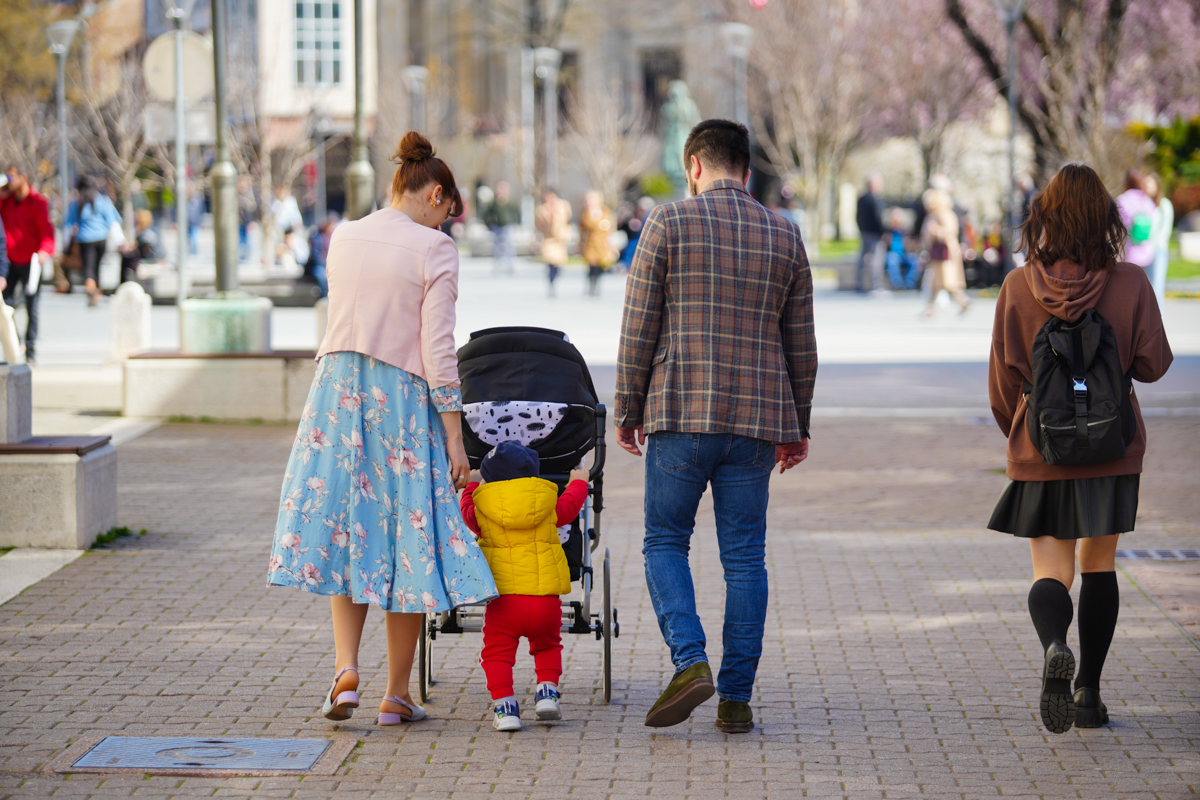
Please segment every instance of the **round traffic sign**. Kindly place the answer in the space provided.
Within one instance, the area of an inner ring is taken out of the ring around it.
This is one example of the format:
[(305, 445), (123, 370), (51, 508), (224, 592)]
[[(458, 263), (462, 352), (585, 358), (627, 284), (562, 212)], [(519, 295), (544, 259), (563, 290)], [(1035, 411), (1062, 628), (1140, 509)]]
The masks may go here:
[[(191, 31), (187, 31), (183, 33), (184, 89), (184, 98), (191, 103), (213, 94), (215, 86), (213, 54), (211, 45), (207, 39)], [(175, 32), (167, 32), (156, 38), (147, 49), (143, 62), (144, 77), (148, 86), (154, 95), (163, 101), (173, 101), (175, 97)]]

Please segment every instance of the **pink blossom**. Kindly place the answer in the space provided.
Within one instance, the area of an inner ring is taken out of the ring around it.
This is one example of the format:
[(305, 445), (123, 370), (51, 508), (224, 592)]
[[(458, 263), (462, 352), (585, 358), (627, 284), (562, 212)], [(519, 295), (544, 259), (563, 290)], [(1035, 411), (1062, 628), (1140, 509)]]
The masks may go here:
[(313, 563), (305, 563), (301, 571), (301, 575), (303, 580), (310, 585), (315, 586), (322, 582), (321, 574), (318, 568)]
[(456, 534), (452, 534), (449, 539), (449, 543), (457, 556), (464, 557), (467, 555), (467, 546), (463, 539)]
[(403, 469), (401, 457), (391, 452), (386, 458), (385, 461), (386, 466), (392, 470), (395, 475), (399, 476)]
[(410, 523), (412, 527), (418, 530), (422, 530), (428, 525), (428, 519), (424, 512), (419, 510), (410, 511)]
[(378, 605), (382, 605), (380, 596), (376, 592), (369, 588), (364, 588), (362, 591), (364, 598), (369, 602)]
[(274, 574), (282, 565), (282, 557), (276, 554), (271, 556), (269, 563), (268, 570), (270, 574)]
[(419, 462), (415, 452), (406, 448), (402, 450), (401, 458), (402, 460), (402, 467), (406, 474), (412, 475)]
[(372, 386), (371, 388), (372, 396), (376, 403), (383, 405), (387, 403), (388, 398), (386, 393), (378, 386)]
[(324, 488), (325, 482), (323, 479), (316, 477), (312, 477), (307, 480), (306, 484), (309, 489), (315, 491), (320, 491)]
[(364, 526), (358, 522), (354, 522), (354, 533), (361, 541), (365, 542), (367, 536), (367, 532)]
[(410, 574), (414, 572), (411, 560), (406, 551), (401, 551), (399, 555), (401, 563), (403, 569)]
[(326, 414), (327, 419), (331, 425), (336, 426), (339, 424), (339, 419), (336, 410), (328, 410)]
[(342, 528), (338, 528), (333, 533), (331, 538), (334, 544), (343, 549), (348, 547), (350, 543), (350, 532)]
[(309, 429), (308, 436), (308, 440), (309, 446), (316, 450), (323, 451), (324, 447), (328, 446), (330, 443), (326, 435), (318, 428), (314, 427)]
[(290, 532), (286, 532), (280, 537), (279, 542), (281, 548), (288, 549), (293, 549), (299, 546), (301, 539), (297, 534)]
[(361, 399), (359, 394), (347, 389), (339, 400), (339, 406), (348, 410), (352, 410), (361, 408)]
[(298, 507), (293, 498), (289, 496), (289, 497), (285, 499), (282, 505), (283, 509), (290, 512), (294, 512), (298, 510)]
[(422, 592), (421, 598), (423, 604), (428, 611), (433, 611), (437, 607), (437, 602), (431, 593), (427, 592)]
[(352, 479), (357, 504), (357, 500), (375, 499), (372, 483), (365, 471), (360, 471), (360, 473)]

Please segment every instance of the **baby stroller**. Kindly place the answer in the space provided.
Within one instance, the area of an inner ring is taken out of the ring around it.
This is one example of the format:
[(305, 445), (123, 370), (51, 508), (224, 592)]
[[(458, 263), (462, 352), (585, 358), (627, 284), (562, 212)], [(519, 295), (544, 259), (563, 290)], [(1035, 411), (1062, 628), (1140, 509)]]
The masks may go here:
[[(612, 605), (609, 552), (605, 548), (602, 569), (602, 610), (592, 611), (593, 553), (599, 547), (605, 453), (606, 408), (598, 400), (585, 360), (562, 332), (533, 327), (503, 327), (474, 332), (458, 353), (463, 402), (463, 442), (472, 468), (478, 469), (484, 456), (500, 441), (517, 440), (539, 453), (541, 477), (565, 488), (570, 470), (578, 467), (591, 451), (589, 499), (572, 525), (559, 531), (573, 583), (578, 582), (580, 590), (562, 598), (563, 633), (592, 634), (602, 643), (603, 694), (607, 703), (611, 696), (611, 643), (619, 634), (617, 611)], [(434, 681), (431, 652), (438, 635), (482, 631), (484, 603), (426, 615), (418, 647), (420, 699), (426, 701)]]

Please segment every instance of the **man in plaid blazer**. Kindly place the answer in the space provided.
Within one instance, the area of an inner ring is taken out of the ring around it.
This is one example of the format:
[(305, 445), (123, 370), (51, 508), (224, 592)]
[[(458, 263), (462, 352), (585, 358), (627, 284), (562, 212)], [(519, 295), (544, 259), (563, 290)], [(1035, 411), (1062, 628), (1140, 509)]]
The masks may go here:
[(727, 587), (716, 726), (726, 732), (745, 732), (754, 726), (749, 702), (762, 645), (768, 589), (765, 561), (765, 521), (770, 473), (777, 463), (782, 473), (807, 458), (810, 409), (817, 364), (812, 307), (812, 279), (798, 226), (766, 210), (748, 194), (749, 138), (744, 125), (724, 120), (707, 120), (693, 128), (684, 151), (691, 198), (655, 208), (645, 222), (629, 275), (619, 354), (616, 419), (618, 444), (636, 456), (647, 442), (644, 557), (648, 588), (677, 673), (647, 715), (647, 726), (677, 725), (714, 693), (687, 555), (699, 501), (711, 483), (718, 539)]

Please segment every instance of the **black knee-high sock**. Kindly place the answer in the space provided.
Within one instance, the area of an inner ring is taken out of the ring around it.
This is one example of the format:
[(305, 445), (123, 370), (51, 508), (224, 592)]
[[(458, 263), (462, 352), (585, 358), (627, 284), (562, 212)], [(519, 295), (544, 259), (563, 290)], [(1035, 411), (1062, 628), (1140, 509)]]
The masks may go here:
[(1076, 679), (1075, 688), (1089, 687), (1098, 691), (1102, 669), (1112, 640), (1119, 612), (1119, 590), (1115, 572), (1083, 573), (1079, 601), (1078, 625), (1080, 644), (1079, 670)]
[(1073, 604), (1067, 588), (1058, 580), (1051, 578), (1044, 578), (1034, 582), (1029, 592), (1028, 601), (1029, 612), (1042, 645), (1044, 652), (1054, 641), (1065, 642), (1073, 616)]

